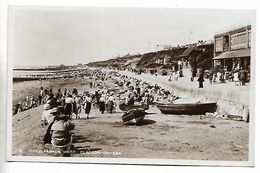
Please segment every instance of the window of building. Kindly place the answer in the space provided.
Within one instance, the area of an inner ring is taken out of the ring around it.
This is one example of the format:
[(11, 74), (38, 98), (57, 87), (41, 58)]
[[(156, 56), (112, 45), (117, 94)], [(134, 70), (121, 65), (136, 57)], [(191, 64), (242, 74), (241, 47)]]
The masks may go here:
[(247, 48), (247, 43), (246, 38), (247, 40), (246, 33), (247, 32), (241, 32), (243, 33), (238, 33), (231, 35), (231, 50), (239, 49), (243, 48)]
[(220, 38), (216, 38), (215, 41), (215, 50), (216, 52), (223, 51), (223, 40), (221, 36)]
[(230, 43), (229, 39), (229, 35), (225, 35), (224, 37), (223, 35), (223, 50), (225, 51), (229, 49), (229, 41)]

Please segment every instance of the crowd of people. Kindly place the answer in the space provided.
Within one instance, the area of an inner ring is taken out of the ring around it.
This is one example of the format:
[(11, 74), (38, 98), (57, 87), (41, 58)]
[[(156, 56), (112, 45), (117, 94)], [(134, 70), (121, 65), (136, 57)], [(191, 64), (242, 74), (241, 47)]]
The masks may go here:
[[(86, 115), (87, 119), (89, 119), (92, 106), (93, 108), (98, 108), (102, 115), (107, 109), (107, 112), (112, 113), (116, 108), (117, 103), (124, 103), (128, 105), (138, 103), (152, 104), (166, 98), (170, 102), (176, 98), (175, 94), (158, 86), (157, 84), (153, 85), (147, 82), (143, 81), (130, 77), (122, 75), (118, 73), (110, 73), (108, 76), (104, 71), (102, 75), (103, 80), (107, 80), (107, 78), (111, 78), (111, 75), (117, 78), (114, 88), (104, 87), (102, 86), (93, 88), (93, 82), (89, 82), (90, 88), (93, 91), (84, 91), (81, 93), (78, 92), (77, 88), (73, 88), (71, 91), (66, 88), (62, 89), (58, 89), (56, 94), (53, 94), (52, 88), (47, 88), (43, 89), (43, 87), (40, 88), (39, 97), (39, 102), (44, 108), (42, 119), (42, 126), (49, 124), (50, 111), (54, 108), (59, 108), (60, 111), (71, 119), (74, 114), (76, 119), (81, 119), (80, 115), (83, 110)], [(94, 76), (98, 76), (97, 72)], [(93, 78), (94, 81), (97, 78)]]
[[(44, 97), (43, 104), (44, 112), (50, 110), (54, 108), (59, 108), (63, 114), (67, 115), (71, 120), (74, 114), (76, 119), (81, 119), (80, 114), (83, 110), (86, 115), (87, 115), (87, 119), (89, 119), (89, 115), (93, 104), (97, 105), (99, 108), (101, 113), (103, 114), (107, 104), (107, 110), (111, 113), (112, 113), (114, 101), (113, 93), (107, 92), (105, 93), (104, 91), (98, 90), (93, 93), (89, 92), (90, 91), (85, 91), (82, 93), (78, 93), (78, 92), (77, 88), (73, 88), (72, 91), (71, 91), (66, 88), (65, 87), (62, 93), (60, 88), (55, 95), (52, 94), (52, 90), (50, 89), (46, 92)], [(44, 116), (42, 118), (43, 123), (45, 123), (48, 118), (46, 118), (46, 113), (43, 113)]]
[(211, 84), (218, 83), (222, 83), (233, 82), (235, 86), (243, 86), (250, 81), (250, 74), (247, 69), (246, 71), (244, 68), (240, 68), (239, 70), (237, 69), (235, 69), (231, 71), (225, 71), (219, 72), (221, 71), (215, 72), (214, 72), (211, 70), (207, 72), (205, 77), (209, 79), (209, 81)]
[[(200, 70), (198, 74), (197, 75), (198, 79), (197, 80), (199, 83), (199, 88), (203, 88), (203, 82), (205, 82), (205, 79), (208, 79), (209, 83), (212, 84), (228, 83), (230, 82), (234, 83), (235, 86), (245, 86), (250, 80), (250, 75), (249, 71), (244, 69), (245, 68), (241, 68), (238, 70), (239, 69), (235, 69), (231, 71), (224, 70), (220, 71), (206, 70), (202, 73)], [(179, 77), (183, 77), (180, 73), (180, 71), (174, 71), (176, 72), (169, 73), (169, 81), (178, 81)], [(191, 82), (195, 81), (194, 80), (194, 75), (192, 69), (191, 71)]]
[(26, 95), (24, 99), (23, 100), (19, 100), (17, 104), (14, 105), (13, 114), (14, 115), (23, 111), (33, 108), (38, 106), (38, 102), (37, 98), (32, 95)]
[(48, 126), (47, 130), (44, 136), (44, 143), (51, 143), (55, 147), (62, 147), (68, 149), (72, 142), (72, 135), (71, 131), (76, 127), (72, 122), (73, 119), (81, 119), (81, 114), (84, 113), (89, 120), (91, 109), (93, 104), (98, 105), (101, 114), (103, 114), (107, 108), (109, 113), (112, 113), (114, 104), (113, 94), (96, 91), (95, 94), (85, 90), (82, 94), (79, 94), (77, 89), (75, 88), (71, 91), (65, 88), (62, 93), (60, 88), (54, 96), (51, 89), (48, 90), (48, 92), (44, 92), (45, 96), (43, 102), (43, 110), (41, 120), (41, 126), (43, 127)]
[[(231, 71), (223, 70), (217, 70), (219, 71), (213, 70), (205, 70), (202, 74), (200, 70), (199, 71), (195, 76), (193, 70), (191, 70), (190, 74), (190, 78), (191, 82), (193, 82), (195, 77), (197, 77), (197, 80), (199, 84), (199, 88), (203, 88), (203, 82), (205, 82), (205, 79), (208, 79), (209, 83), (212, 84), (228, 83), (230, 82), (234, 83), (235, 86), (245, 86), (250, 80), (250, 70), (247, 70), (243, 68), (237, 69), (236, 68)], [(159, 76), (163, 76), (167, 75), (168, 77), (168, 81), (177, 81), (182, 77), (184, 77), (183, 70), (184, 69), (176, 70), (167, 70), (169, 71), (164, 70), (160, 73), (158, 73), (158, 70), (154, 69), (153, 71), (153, 69), (149, 71), (151, 75)]]
[[(76, 126), (72, 123), (73, 119), (82, 119), (81, 115), (85, 114), (86, 119), (90, 119), (91, 109), (99, 109), (101, 115), (107, 112), (111, 114), (115, 111), (117, 105), (123, 103), (127, 105), (132, 105), (141, 103), (150, 104), (164, 100), (171, 102), (177, 98), (173, 93), (160, 87), (157, 84), (153, 85), (147, 82), (130, 77), (122, 75), (116, 72), (112, 72), (108, 73), (99, 71), (89, 76), (89, 90), (80, 93), (76, 87), (71, 90), (66, 88), (60, 89), (54, 94), (52, 88), (40, 88), (39, 97), (40, 104), (42, 105), (43, 109), (41, 120), (41, 126), (43, 127), (48, 126), (44, 139), (44, 143), (50, 143), (56, 146), (67, 147), (71, 142), (72, 135), (71, 132)], [(99, 83), (99, 85), (93, 86), (93, 82)], [(108, 82), (109, 79), (115, 79)], [(101, 81), (105, 81), (102, 85)], [(112, 88), (108, 86), (112, 84)], [(96, 81), (100, 80), (100, 83)]]

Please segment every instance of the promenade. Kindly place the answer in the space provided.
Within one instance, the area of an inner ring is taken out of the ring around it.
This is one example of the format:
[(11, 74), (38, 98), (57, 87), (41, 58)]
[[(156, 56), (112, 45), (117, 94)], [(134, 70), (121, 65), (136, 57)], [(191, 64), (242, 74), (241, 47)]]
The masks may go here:
[(235, 86), (235, 82), (217, 83), (210, 84), (209, 80), (205, 78), (204, 87), (202, 88), (198, 88), (199, 84), (196, 77), (195, 77), (193, 82), (191, 81), (190, 70), (189, 68), (184, 68), (183, 73), (184, 77), (182, 77), (177, 80), (172, 79), (172, 81), (169, 81), (169, 76), (153, 75), (147, 73), (143, 73), (140, 75), (138, 75), (129, 71), (119, 71), (120, 74), (135, 78), (152, 83), (153, 84), (157, 84), (162, 87), (171, 91), (176, 95), (183, 98), (194, 98), (199, 99), (203, 101), (207, 100), (212, 101), (217, 101), (219, 106), (218, 112), (224, 114), (239, 115), (244, 114), (248, 114), (250, 105), (250, 84), (246, 84), (246, 86)]

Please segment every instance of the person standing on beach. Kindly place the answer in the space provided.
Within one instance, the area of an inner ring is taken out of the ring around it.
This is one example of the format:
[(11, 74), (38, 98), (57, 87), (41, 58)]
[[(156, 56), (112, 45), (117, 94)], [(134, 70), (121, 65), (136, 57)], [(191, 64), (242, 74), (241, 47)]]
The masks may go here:
[(102, 94), (99, 100), (99, 108), (102, 114), (104, 114), (105, 108), (105, 98), (104, 94)]
[(73, 105), (75, 101), (72, 97), (72, 95), (71, 94), (67, 94), (69, 95), (65, 98), (64, 113), (64, 114), (68, 116), (69, 118), (70, 120), (73, 112)]
[(85, 99), (83, 103), (84, 105), (85, 114), (87, 114), (87, 119), (89, 119), (89, 116), (91, 108), (92, 98), (90, 94), (88, 93), (87, 92)]
[(74, 97), (75, 103), (75, 111), (74, 111), (76, 115), (76, 119), (80, 119), (80, 115), (79, 115), (81, 112), (82, 96), (80, 94)]
[(203, 88), (204, 76), (203, 78), (204, 74), (202, 72), (199, 76), (198, 80), (197, 80), (199, 83), (199, 88)]
[(97, 105), (101, 104), (100, 103), (100, 100), (101, 94), (99, 90), (97, 91), (95, 91), (95, 97)]
[(54, 95), (51, 87), (49, 90), (49, 99), (53, 99)]
[(61, 92), (61, 90), (59, 87), (57, 94), (56, 92), (56, 97), (55, 95), (58, 106), (62, 106), (62, 96), (63, 96)]
[(40, 92), (38, 97), (39, 99), (39, 105), (41, 105), (43, 100), (44, 94), (44, 92), (43, 87), (40, 87)]
[(49, 89), (49, 91), (48, 89), (46, 93), (45, 91), (45, 102), (46, 104), (49, 100), (53, 99), (53, 95), (54, 96), (52, 92), (52, 89)]
[(64, 88), (63, 96), (66, 97), (67, 95), (67, 88)]
[(108, 105), (107, 103), (108, 107), (108, 110), (111, 115), (114, 107), (114, 99), (113, 94), (111, 94), (108, 99)]

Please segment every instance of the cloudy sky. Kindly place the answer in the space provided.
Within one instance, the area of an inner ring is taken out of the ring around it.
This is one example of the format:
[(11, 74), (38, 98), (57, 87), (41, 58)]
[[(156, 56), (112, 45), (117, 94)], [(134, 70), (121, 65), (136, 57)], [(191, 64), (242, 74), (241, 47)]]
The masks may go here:
[(241, 26), (254, 22), (254, 11), (246, 10), (218, 10), (164, 9), (108, 8), (46, 7), (12, 7), (9, 11), (9, 44), (9, 58), (13, 58), (13, 65), (50, 65), (87, 63), (93, 61), (108, 59), (119, 55), (143, 53), (163, 48), (155, 45), (180, 45), (189, 43), (189, 32), (190, 34), (190, 42), (197, 42), (197, 40), (206, 40), (213, 39), (214, 34), (227, 30), (234, 27)]

